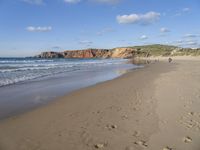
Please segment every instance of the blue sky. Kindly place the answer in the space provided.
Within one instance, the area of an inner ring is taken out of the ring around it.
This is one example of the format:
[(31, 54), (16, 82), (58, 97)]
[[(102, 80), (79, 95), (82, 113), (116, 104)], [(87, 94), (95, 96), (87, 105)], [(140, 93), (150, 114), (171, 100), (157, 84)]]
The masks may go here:
[(199, 47), (200, 33), (200, 17), (199, 13), (200, 5), (200, 0), (0, 0), (0, 57), (17, 56), (30, 56), (35, 55), (43, 51), (51, 50), (56, 51), (91, 48), (109, 48), (157, 43), (175, 45), (186, 47)]

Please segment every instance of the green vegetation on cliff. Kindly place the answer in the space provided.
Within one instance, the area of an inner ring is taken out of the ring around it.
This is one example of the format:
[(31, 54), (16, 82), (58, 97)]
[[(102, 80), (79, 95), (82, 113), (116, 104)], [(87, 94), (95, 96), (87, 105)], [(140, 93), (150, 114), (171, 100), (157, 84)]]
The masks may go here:
[(178, 49), (176, 48), (178, 47), (166, 45), (161, 45), (155, 44), (157, 45), (152, 45), (138, 46), (132, 47), (137, 50), (138, 54), (138, 55), (147, 56), (147, 55), (150, 56), (167, 56), (171, 55), (171, 53), (174, 49)]
[(153, 45), (135, 46), (129, 47), (125, 47), (110, 49), (95, 49), (75, 50), (68, 50), (61, 52), (54, 52), (50, 51), (48, 52), (44, 52), (39, 55), (35, 56), (38, 58), (126, 58), (141, 57), (160, 56), (200, 56), (200, 49), (182, 48), (174, 46), (166, 45), (155, 44)]
[(195, 56), (200, 56), (200, 49), (183, 48), (177, 47), (178, 46), (165, 45), (156, 44), (152, 45), (137, 46), (129, 47), (132, 48), (136, 50), (137, 56), (141, 57), (158, 56), (190, 56), (188, 55)]

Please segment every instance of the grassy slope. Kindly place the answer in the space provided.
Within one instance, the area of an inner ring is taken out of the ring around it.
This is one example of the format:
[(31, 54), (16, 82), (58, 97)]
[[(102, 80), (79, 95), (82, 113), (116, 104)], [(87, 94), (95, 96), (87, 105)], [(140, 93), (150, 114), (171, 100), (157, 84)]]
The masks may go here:
[(178, 47), (173, 46), (163, 45), (146, 45), (144, 46), (136, 46), (132, 48), (138, 49), (137, 50), (139, 55), (147, 55), (145, 54), (149, 55), (148, 54), (152, 56), (169, 56), (173, 50), (177, 48)]
[(185, 56), (183, 55), (199, 56), (200, 54), (200, 49), (183, 48), (180, 48), (175, 46), (165, 45), (156, 44), (152, 45), (136, 46), (130, 47), (133, 48), (137, 50), (137, 55), (140, 56), (148, 56), (146, 55), (151, 56)]

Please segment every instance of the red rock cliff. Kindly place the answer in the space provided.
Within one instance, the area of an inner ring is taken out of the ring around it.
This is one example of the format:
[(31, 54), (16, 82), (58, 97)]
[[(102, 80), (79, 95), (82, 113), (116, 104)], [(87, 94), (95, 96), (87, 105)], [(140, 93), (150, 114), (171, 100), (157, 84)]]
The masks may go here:
[(35, 57), (42, 58), (132, 58), (135, 54), (135, 50), (132, 48), (117, 48), (115, 49), (110, 50), (108, 49), (96, 49), (78, 50), (67, 50), (63, 52), (44, 52), (37, 56)]

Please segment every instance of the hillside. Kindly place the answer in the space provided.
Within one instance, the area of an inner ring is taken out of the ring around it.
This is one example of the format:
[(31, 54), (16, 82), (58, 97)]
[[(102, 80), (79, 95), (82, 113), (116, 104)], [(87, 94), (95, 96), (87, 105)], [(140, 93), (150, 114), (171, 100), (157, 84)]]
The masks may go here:
[(145, 55), (154, 56), (186, 56), (190, 55), (192, 56), (196, 56), (200, 55), (200, 49), (183, 48), (181, 48), (176, 46), (166, 45), (162, 45), (157, 44), (153, 45), (138, 46), (132, 47), (137, 50), (139, 56), (147, 56)]
[(148, 56), (146, 55), (151, 56), (167, 56), (171, 55), (172, 51), (180, 48), (176, 47), (177, 46), (163, 45), (156, 44), (154, 45), (149, 45), (141, 46), (137, 46), (131, 47), (135, 49), (136, 49), (139, 56)]
[(169, 45), (154, 44), (152, 45), (135, 46), (129, 47), (127, 48), (131, 48), (135, 50), (135, 56), (141, 57), (158, 56), (190, 56), (200, 56), (200, 48), (195, 49), (189, 48), (183, 48), (175, 46)]
[(190, 56), (188, 55), (195, 56), (199, 56), (200, 54), (200, 49), (182, 48), (174, 46), (154, 44), (154, 45), (135, 46), (129, 47), (122, 47), (111, 49), (96, 49), (76, 50), (66, 50), (63, 52), (54, 52), (50, 51), (48, 52), (44, 52), (39, 55), (35, 56), (38, 58), (128, 58), (141, 57), (160, 56)]

